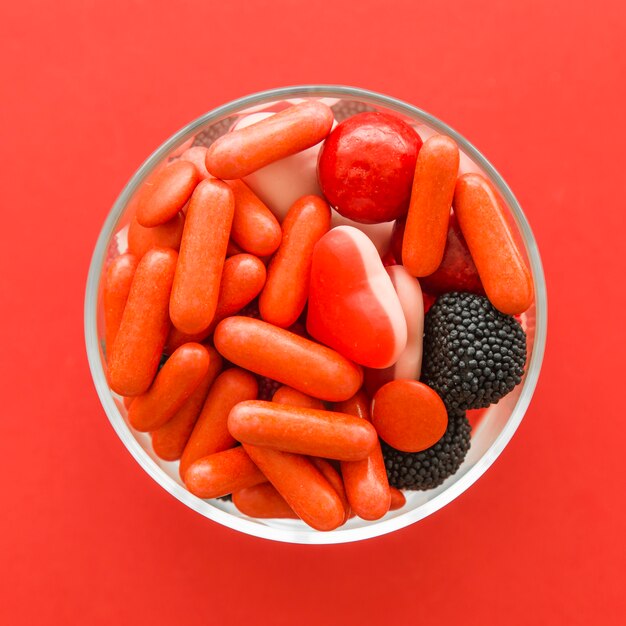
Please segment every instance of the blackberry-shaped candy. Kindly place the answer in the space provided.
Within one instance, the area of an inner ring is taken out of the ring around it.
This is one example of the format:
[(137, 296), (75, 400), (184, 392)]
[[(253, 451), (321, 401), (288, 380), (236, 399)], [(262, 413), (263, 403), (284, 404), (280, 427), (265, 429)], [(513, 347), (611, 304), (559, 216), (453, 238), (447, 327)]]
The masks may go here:
[(425, 316), (422, 381), (437, 391), (446, 405), (450, 408), (461, 411), (485, 407), (497, 402), (522, 381), (526, 359), (526, 335), (517, 320), (498, 311), (486, 297), (468, 293), (451, 292), (440, 296)]
[(427, 490), (432, 489), (442, 484), (444, 480), (456, 473), (463, 461), (470, 447), (470, 437), (471, 427), (463, 411), (448, 411), (448, 426), (442, 438), (433, 446), (423, 451), (415, 453), (402, 452), (381, 441), (381, 446), (390, 485), (399, 489), (416, 490)]
[(216, 123), (201, 131), (195, 136), (192, 146), (198, 146), (209, 147), (217, 139), (228, 132), (233, 123), (233, 118), (229, 117)]
[(331, 107), (331, 109), (337, 122), (340, 122), (359, 113), (375, 111), (374, 108), (361, 102), (342, 100)]

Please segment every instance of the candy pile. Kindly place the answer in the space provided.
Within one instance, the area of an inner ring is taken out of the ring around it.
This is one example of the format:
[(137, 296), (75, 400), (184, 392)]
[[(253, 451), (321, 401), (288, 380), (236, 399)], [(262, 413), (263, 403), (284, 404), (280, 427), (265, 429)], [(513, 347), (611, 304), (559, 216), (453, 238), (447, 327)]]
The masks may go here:
[(402, 490), (434, 489), (459, 469), (471, 444), (466, 411), (495, 403), (521, 382), (526, 360), (526, 336), (516, 316), (532, 304), (532, 282), (493, 187), (482, 175), (459, 172), (460, 152), (451, 138), (434, 134), (424, 142), (414, 128), (395, 115), (365, 110), (336, 123), (332, 110), (321, 101), (307, 100), (273, 113), (251, 113), (224, 133), (208, 134), (149, 177), (139, 191), (128, 233), (128, 249), (108, 263), (103, 282), (106, 353), (110, 388), (124, 398), (132, 428), (150, 433), (155, 454), (166, 461), (179, 461), (180, 476), (190, 492), (203, 499), (229, 497), (242, 513), (257, 518), (298, 518), (317, 530), (334, 530), (354, 515), (373, 521), (406, 503)]

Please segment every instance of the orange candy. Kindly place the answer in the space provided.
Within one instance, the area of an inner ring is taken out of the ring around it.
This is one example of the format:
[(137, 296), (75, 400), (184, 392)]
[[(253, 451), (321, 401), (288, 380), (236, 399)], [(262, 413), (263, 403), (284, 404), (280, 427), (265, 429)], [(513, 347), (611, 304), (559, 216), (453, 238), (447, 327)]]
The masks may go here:
[(139, 259), (150, 249), (156, 247), (169, 248), (179, 251), (184, 227), (185, 217), (182, 212), (178, 212), (174, 217), (164, 224), (150, 228), (146, 228), (140, 225), (135, 215), (131, 220), (128, 232), (128, 246), (129, 252), (133, 254)]
[(232, 496), (232, 502), (240, 512), (251, 517), (267, 519), (299, 519), (290, 506), (271, 483), (267, 482), (234, 492)]
[(165, 349), (166, 353), (171, 353), (178, 347), (188, 342), (201, 342), (211, 334), (219, 321), (239, 311), (255, 298), (264, 286), (266, 275), (266, 269), (264, 265), (257, 257), (247, 254), (239, 254), (226, 259), (224, 264), (220, 286), (218, 302), (213, 320), (208, 328), (198, 333), (192, 334), (183, 333), (175, 327), (171, 329)]
[[(346, 462), (341, 462), (341, 470), (348, 500), (353, 511), (360, 517), (367, 520), (378, 520), (388, 512), (390, 505), (390, 489), (381, 448), (377, 440), (375, 447), (368, 457), (360, 461)], [(361, 389), (355, 396), (347, 401), (335, 404), (334, 408), (338, 411), (370, 421), (370, 401), (365, 392)]]
[(351, 509), (341, 475), (329, 461), (325, 459), (317, 457), (311, 457), (310, 460), (314, 465), (322, 474), (335, 490), (341, 501), (345, 511), (344, 524), (349, 518), (351, 513)]
[(290, 387), (285, 385), (278, 388), (271, 399), (275, 403), (293, 406), (323, 410), (325, 409), (325, 405), (321, 400), (312, 397)]
[(234, 201), (231, 189), (224, 182), (208, 179), (201, 182), (194, 192), (188, 207), (178, 263), (171, 296), (170, 309), (171, 320), (178, 329), (187, 334), (199, 333), (209, 326), (214, 316), (217, 305), (222, 272), (224, 264), (234, 210)]
[(208, 371), (210, 359), (209, 354), (204, 347), (196, 343), (188, 343), (177, 349), (167, 361), (158, 373), (152, 385), (148, 391), (135, 399), (128, 412), (128, 419), (132, 427), (142, 432), (147, 432), (158, 428), (167, 423), (178, 411), (197, 387)]
[(222, 367), (222, 358), (213, 347), (205, 347), (209, 355), (209, 366), (205, 375), (196, 388), (183, 405), (169, 421), (159, 428), (151, 433), (152, 446), (156, 454), (163, 460), (172, 461), (180, 459), (198, 418), (202, 410), (209, 390)]
[(503, 313), (511, 315), (520, 314), (529, 308), (533, 299), (533, 288), (531, 276), (523, 258), (514, 240), (511, 230), (501, 207), (495, 191), (489, 182), (479, 174), (469, 173), (458, 178), (454, 196), (454, 211), (487, 295), (493, 306)]
[(391, 500), (389, 511), (397, 510), (403, 507), (406, 503), (406, 498), (402, 492), (396, 488), (390, 486)]
[(107, 269), (104, 281), (103, 294), (103, 305), (105, 324), (105, 344), (107, 351), (110, 351), (119, 328), (135, 271), (138, 263), (137, 258), (131, 254), (124, 254), (117, 257), (112, 261)]
[(137, 396), (145, 392), (150, 386), (156, 374), (170, 326), (168, 311), (168, 305), (177, 262), (177, 253), (170, 249), (155, 248), (146, 253), (137, 266), (120, 326), (111, 350), (109, 362), (109, 380), (112, 390), (124, 396)]
[(459, 166), (459, 151), (455, 141), (444, 135), (434, 135), (424, 143), (418, 155), (402, 247), (402, 263), (411, 275), (417, 277), (426, 276), (435, 272), (441, 263), (446, 243), (450, 213)]
[(329, 107), (318, 101), (311, 101), (292, 106), (279, 113), (247, 127), (226, 134), (218, 139), (209, 147), (206, 157), (206, 167), (209, 172), (218, 178), (227, 180), (240, 179), (273, 162), (294, 154), (312, 146), (323, 140), (329, 134), (334, 119), (333, 114)]
[(396, 380), (383, 385), (376, 393), (373, 400), (372, 415), (372, 422), (381, 438), (394, 448), (406, 452), (419, 452), (431, 447), (444, 435), (448, 422), (447, 412), (444, 403), (435, 391), (423, 383), (412, 380)]
[(242, 445), (250, 457), (297, 515), (310, 526), (321, 531), (330, 531), (340, 526), (345, 520), (345, 509), (336, 491), (310, 460), (303, 456), (286, 452), (282, 452), (247, 444)]
[(258, 385), (256, 379), (252, 374), (238, 368), (232, 368), (223, 372), (214, 382), (206, 399), (204, 406), (182, 455), (179, 468), (180, 476), (184, 479), (186, 472), (190, 465), (198, 459), (230, 448), (237, 443), (230, 433), (227, 426), (229, 412), (239, 402), (256, 398), (258, 391)]
[(215, 348), (226, 358), (235, 364), (292, 387), (304, 393), (323, 400), (338, 401), (350, 398), (362, 385), (362, 370), (353, 363), (331, 349), (299, 336), (292, 332), (274, 326), (263, 321), (245, 317), (236, 316), (227, 318), (218, 324), (214, 337)]
[(233, 437), (242, 442), (284, 451), (341, 460), (359, 460), (367, 457), (378, 441), (375, 429), (367, 422), (350, 415), (327, 411), (283, 405), (264, 401), (246, 401), (238, 404), (231, 410), (228, 419), (228, 428)]
[(263, 319), (277, 326), (287, 328), (295, 322), (303, 311), (308, 296), (313, 250), (317, 242), (330, 228), (331, 211), (327, 203), (319, 196), (309, 195), (297, 200), (288, 212), (282, 225), (282, 241), (278, 250), (269, 264), (267, 281), (259, 300), (259, 309)]
[(187, 149), (181, 154), (180, 159), (182, 161), (187, 161), (194, 164), (201, 178), (213, 178), (206, 169), (206, 156), (207, 148), (203, 146), (192, 146)]
[(241, 446), (233, 448), (203, 457), (194, 462), (188, 469), (184, 477), (185, 484), (189, 491), (200, 498), (216, 498), (268, 481)]
[(231, 234), (232, 240), (245, 251), (261, 257), (273, 254), (279, 247), (282, 236), (281, 227), (277, 219), (270, 210), (250, 189), (242, 180), (233, 180), (228, 182), (234, 194), (235, 200), (235, 209)]
[(175, 217), (189, 199), (200, 179), (198, 171), (191, 162), (184, 160), (177, 160), (168, 165), (149, 181), (144, 182), (138, 199), (136, 216), (139, 224), (145, 227), (154, 227), (165, 223)]

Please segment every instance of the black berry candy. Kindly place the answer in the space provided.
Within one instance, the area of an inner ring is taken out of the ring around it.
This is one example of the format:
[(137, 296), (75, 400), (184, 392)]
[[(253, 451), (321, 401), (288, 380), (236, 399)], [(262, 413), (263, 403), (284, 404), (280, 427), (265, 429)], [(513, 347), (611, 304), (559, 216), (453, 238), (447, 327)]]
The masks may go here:
[(485, 407), (497, 402), (522, 381), (526, 359), (526, 334), (517, 320), (496, 310), (486, 297), (468, 293), (451, 292), (440, 296), (425, 316), (422, 381), (437, 391), (448, 408), (462, 411)]

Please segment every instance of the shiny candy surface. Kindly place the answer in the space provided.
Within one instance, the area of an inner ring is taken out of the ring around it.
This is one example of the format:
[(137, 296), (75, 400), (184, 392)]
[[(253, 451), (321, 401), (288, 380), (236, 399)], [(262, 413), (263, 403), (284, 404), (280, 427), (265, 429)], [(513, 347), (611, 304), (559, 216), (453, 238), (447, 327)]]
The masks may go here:
[(248, 401), (237, 404), (230, 412), (228, 419), (228, 428), (233, 437), (242, 442), (290, 452), (341, 460), (358, 460), (367, 457), (377, 443), (376, 430), (367, 422), (347, 414), (285, 405), (263, 401)]
[(356, 362), (369, 367), (384, 368), (394, 363), (407, 345), (407, 327), (400, 300), (372, 242), (360, 230), (347, 226), (340, 226), (327, 233), (316, 245), (313, 255), (307, 319), (307, 331), (315, 338)]
[(225, 319), (218, 324), (214, 336), (215, 347), (225, 358), (242, 367), (292, 387), (309, 395), (323, 400), (336, 401), (348, 399), (358, 390), (362, 383), (362, 370), (356, 365), (337, 352), (287, 330), (276, 327), (260, 320), (239, 316)]

